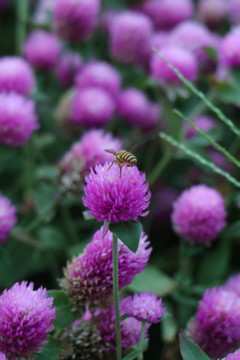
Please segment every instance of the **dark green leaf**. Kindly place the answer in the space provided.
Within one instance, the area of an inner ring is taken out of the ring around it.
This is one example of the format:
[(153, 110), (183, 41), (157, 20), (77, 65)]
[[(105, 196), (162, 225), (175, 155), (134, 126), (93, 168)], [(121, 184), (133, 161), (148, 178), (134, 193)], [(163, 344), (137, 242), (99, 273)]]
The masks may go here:
[(201, 350), (199, 346), (194, 343), (182, 333), (179, 334), (180, 344), (180, 348), (183, 359), (184, 360), (210, 360), (210, 358)]
[(240, 84), (238, 83), (232, 82), (234, 83), (220, 82), (222, 83), (218, 83), (216, 87), (216, 97), (221, 101), (227, 104), (232, 104), (238, 106), (240, 106), (240, 99), (239, 95), (240, 89)]
[(131, 251), (135, 253), (137, 251), (139, 243), (140, 237), (142, 231), (142, 227), (140, 223), (135, 221), (126, 221), (128, 222), (110, 223), (109, 226), (109, 230), (119, 238)]
[(234, 223), (226, 228), (227, 229), (223, 231), (222, 236), (223, 238), (228, 240), (233, 238), (237, 238), (240, 239), (240, 221), (238, 221)]
[(207, 54), (212, 60), (217, 61), (218, 57), (217, 51), (213, 48), (211, 47), (205, 47), (205, 49), (204, 49)]
[(126, 314), (124, 314), (120, 317), (120, 321), (122, 321), (130, 317), (130, 315)]
[(46, 221), (50, 221), (54, 215), (55, 211), (54, 206), (56, 202), (56, 192), (55, 194), (56, 189), (55, 187), (42, 183), (34, 192), (34, 198), (38, 214), (42, 216), (44, 215), (45, 222)]
[(141, 350), (137, 350), (136, 352), (135, 350), (131, 352), (125, 356), (122, 360), (133, 360), (137, 358), (142, 352)]
[(44, 246), (44, 247), (53, 249), (57, 250), (59, 249), (63, 249), (67, 247), (67, 243), (63, 234), (59, 231), (57, 227), (51, 226), (43, 226), (39, 229), (38, 236), (38, 237), (41, 242)]

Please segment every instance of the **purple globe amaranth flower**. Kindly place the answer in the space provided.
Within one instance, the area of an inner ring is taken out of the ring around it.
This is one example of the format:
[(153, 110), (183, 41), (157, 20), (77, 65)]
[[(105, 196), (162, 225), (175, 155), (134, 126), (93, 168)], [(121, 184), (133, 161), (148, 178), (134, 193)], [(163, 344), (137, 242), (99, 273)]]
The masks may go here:
[(55, 308), (52, 307), (53, 302), (53, 298), (47, 298), (47, 291), (41, 287), (37, 290), (33, 290), (33, 283), (28, 284), (24, 280), (23, 282), (14, 284), (9, 290), (5, 290), (0, 297), (0, 350), (12, 359), (16, 357), (26, 357), (31, 353), (37, 351), (41, 346), (45, 344), (47, 335), (53, 328), (53, 320), (55, 319), (56, 313)]
[(240, 24), (240, 0), (229, 0), (229, 11), (230, 17), (233, 23), (238, 24)]
[(168, 46), (169, 39), (170, 35), (170, 33), (165, 31), (160, 31), (153, 33), (153, 34), (151, 38), (151, 42), (150, 49), (154, 48), (158, 50), (160, 50), (165, 47)]
[(7, 93), (0, 93), (0, 142), (6, 145), (13, 146), (23, 146), (27, 142), (33, 131), (39, 127), (35, 110), (35, 103), (31, 100), (27, 99), (20, 95), (15, 93), (5, 94)]
[(128, 297), (129, 301), (128, 309), (126, 310), (127, 314), (136, 319), (142, 322), (146, 321), (150, 323), (157, 323), (161, 321), (164, 313), (166, 309), (163, 304), (161, 298), (157, 300), (157, 295), (152, 293), (147, 292), (143, 292), (139, 294), (134, 294), (133, 297)]
[(115, 164), (109, 169), (110, 163), (107, 162), (103, 165), (97, 165), (94, 171), (92, 168), (90, 174), (86, 178), (86, 182), (87, 184), (84, 189), (85, 194), (82, 200), (84, 205), (89, 208), (88, 213), (99, 221), (115, 222), (131, 220), (137, 220), (138, 216), (146, 216), (148, 213), (147, 208), (148, 208), (151, 195), (148, 184), (145, 183), (146, 177), (144, 173), (140, 173), (136, 166), (131, 167), (123, 166), (121, 177), (119, 167)]
[(193, 54), (189, 51), (179, 47), (173, 46), (167, 46), (169, 47), (162, 48), (159, 53), (154, 53), (151, 60), (151, 74), (153, 78), (161, 83), (170, 84), (181, 84), (182, 82), (175, 73), (172, 69), (170, 69), (163, 59), (159, 55), (163, 56), (169, 63), (180, 71), (185, 78), (191, 81), (195, 81), (197, 77), (198, 69), (197, 62)]
[(224, 66), (228, 68), (235, 68), (233, 67), (239, 68), (240, 66), (240, 31), (234, 30), (233, 30), (223, 38), (220, 45), (219, 52), (220, 63)]
[[(207, 132), (215, 128), (217, 124), (216, 123), (215, 119), (205, 115), (200, 115), (200, 116), (194, 119), (193, 121), (196, 126), (201, 130), (205, 132)], [(189, 125), (185, 128), (187, 129), (186, 133), (186, 137), (189, 138), (191, 138), (197, 135), (198, 134), (197, 130)]]
[(11, 231), (15, 225), (17, 220), (16, 214), (16, 210), (15, 206), (12, 205), (11, 201), (0, 193), (0, 244), (4, 243), (6, 240)]
[[(113, 280), (112, 270), (113, 266), (112, 261), (112, 233), (108, 231), (103, 238), (103, 228), (94, 234), (92, 241), (87, 245), (83, 254), (81, 254), (70, 263), (65, 270), (65, 278), (61, 281), (62, 286), (68, 295), (73, 301), (78, 308), (93, 309), (97, 307), (105, 307), (107, 303), (112, 302)], [(136, 253), (131, 252), (119, 239), (118, 243), (119, 283), (120, 289), (131, 283), (134, 276), (142, 271), (148, 262), (151, 251), (151, 248), (148, 248), (149, 244), (147, 237), (142, 232), (138, 249)]]
[(240, 358), (240, 349), (237, 349), (234, 353), (228, 354), (225, 359), (226, 360), (239, 360)]
[(54, 12), (54, 17), (53, 22), (55, 33), (60, 37), (64, 39), (69, 41), (74, 42), (85, 40), (91, 36), (96, 26), (98, 21), (98, 17), (100, 9), (100, 0), (59, 0), (56, 5)]
[(79, 90), (84, 89), (90, 87), (95, 87), (106, 90), (115, 100), (120, 90), (121, 84), (121, 77), (118, 71), (110, 64), (106, 62), (100, 61), (94, 61), (96, 62), (91, 62), (84, 67), (82, 71), (79, 72), (76, 77), (76, 84)]
[(198, 18), (209, 27), (211, 28), (215, 28), (221, 25), (227, 18), (228, 17), (229, 5), (225, 0), (202, 0), (199, 2), (198, 9)]
[(223, 199), (220, 193), (216, 190), (205, 185), (201, 184), (199, 185), (193, 186), (189, 189), (184, 191), (176, 201), (173, 206), (172, 222), (175, 232), (191, 243), (208, 244), (214, 240), (226, 225), (226, 212)]
[(110, 30), (110, 51), (112, 58), (122, 63), (129, 64), (143, 64), (147, 59), (149, 55), (151, 37), (152, 33), (152, 24), (150, 20), (147, 16), (130, 11), (126, 11), (121, 13), (116, 17), (112, 23)]
[(78, 53), (70, 52), (65, 52), (60, 58), (56, 66), (56, 73), (62, 85), (67, 88), (73, 85), (76, 74), (82, 69), (83, 65), (83, 61), (81, 57)]
[(213, 359), (224, 357), (228, 352), (234, 349), (240, 339), (240, 300), (235, 293), (229, 291), (225, 291), (220, 288), (212, 288), (205, 291), (202, 299), (199, 303), (196, 316), (189, 324), (188, 329), (189, 334), (193, 341), (195, 342)]
[(74, 122), (80, 125), (90, 128), (103, 126), (109, 122), (110, 122), (114, 114), (115, 108), (115, 103), (110, 95), (103, 89), (95, 87), (90, 87), (85, 89), (77, 91), (73, 99), (71, 111), (71, 117)]
[(44, 69), (48, 70), (52, 68), (56, 65), (60, 55), (61, 49), (61, 45), (59, 39), (53, 34), (43, 30), (36, 30), (30, 34), (25, 43), (24, 48), (24, 55), (31, 65), (37, 68)]
[(23, 59), (19, 57), (13, 56), (7, 56), (0, 59), (0, 92), (15, 92), (24, 95), (29, 95), (33, 91), (35, 84), (35, 79), (33, 71), (28, 63)]

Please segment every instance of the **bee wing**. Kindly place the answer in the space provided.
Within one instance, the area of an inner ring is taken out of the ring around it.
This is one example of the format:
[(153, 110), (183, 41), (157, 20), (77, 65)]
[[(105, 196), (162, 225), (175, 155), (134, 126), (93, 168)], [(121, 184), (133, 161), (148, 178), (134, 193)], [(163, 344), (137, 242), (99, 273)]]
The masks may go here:
[(104, 149), (104, 151), (112, 154), (115, 155), (116, 151), (112, 149)]

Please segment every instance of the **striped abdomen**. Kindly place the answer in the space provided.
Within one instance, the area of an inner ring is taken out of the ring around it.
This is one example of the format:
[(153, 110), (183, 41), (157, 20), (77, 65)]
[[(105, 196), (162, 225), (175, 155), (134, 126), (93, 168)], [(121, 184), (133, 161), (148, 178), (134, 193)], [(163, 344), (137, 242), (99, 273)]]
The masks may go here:
[(128, 164), (133, 166), (137, 164), (137, 158), (131, 153), (124, 150), (123, 150), (116, 152), (116, 154), (115, 155), (119, 162)]

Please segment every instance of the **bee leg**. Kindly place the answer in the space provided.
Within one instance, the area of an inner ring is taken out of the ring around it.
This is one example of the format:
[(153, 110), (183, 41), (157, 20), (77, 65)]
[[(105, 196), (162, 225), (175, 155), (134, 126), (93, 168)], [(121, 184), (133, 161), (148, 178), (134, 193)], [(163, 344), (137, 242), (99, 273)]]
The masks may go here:
[(111, 164), (107, 170), (109, 170), (112, 166), (115, 162), (116, 163), (115, 159)]
[(122, 174), (122, 169), (124, 165), (123, 163), (123, 165), (119, 165), (120, 171), (120, 179)]

